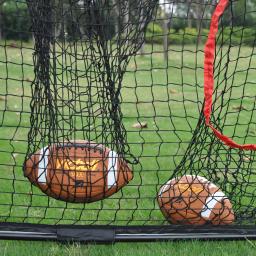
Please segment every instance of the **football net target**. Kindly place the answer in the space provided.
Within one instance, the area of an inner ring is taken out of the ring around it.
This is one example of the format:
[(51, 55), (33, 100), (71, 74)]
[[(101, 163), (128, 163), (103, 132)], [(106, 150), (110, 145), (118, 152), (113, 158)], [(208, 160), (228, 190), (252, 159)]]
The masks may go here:
[(0, 82), (0, 124), (1, 165), (0, 176), (0, 237), (19, 237), (33, 239), (70, 239), (86, 241), (98, 241), (154, 239), (177, 239), (182, 233), (184, 238), (209, 238), (255, 236), (256, 205), (255, 198), (256, 166), (255, 162), (256, 126), (255, 38), (256, 6), (250, 0), (188, 1), (127, 0), (123, 1), (88, 0), (1, 1)]

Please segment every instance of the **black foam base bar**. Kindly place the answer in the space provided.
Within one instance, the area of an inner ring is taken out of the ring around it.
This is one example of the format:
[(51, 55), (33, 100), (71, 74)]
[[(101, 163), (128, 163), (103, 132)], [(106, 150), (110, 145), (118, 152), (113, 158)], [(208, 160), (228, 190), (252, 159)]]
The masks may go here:
[(64, 242), (72, 242), (70, 241), (89, 243), (91, 242), (96, 243), (109, 243), (129, 241), (149, 241), (172, 240), (187, 240), (191, 239), (210, 240), (219, 240), (252, 239), (256, 239), (256, 226), (203, 226), (199, 227), (177, 226), (173, 225), (161, 227), (157, 226), (85, 226), (63, 225), (51, 226), (47, 225), (27, 224), (0, 223), (0, 239), (35, 240), (50, 240)]

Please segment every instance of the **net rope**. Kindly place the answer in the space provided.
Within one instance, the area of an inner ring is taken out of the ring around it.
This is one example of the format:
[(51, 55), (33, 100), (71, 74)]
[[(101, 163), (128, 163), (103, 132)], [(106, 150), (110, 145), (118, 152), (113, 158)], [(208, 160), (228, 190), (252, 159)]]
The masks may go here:
[[(230, 148), (217, 138), (207, 124), (204, 113), (205, 102), (204, 95), (204, 62), (205, 48), (214, 11), (217, 5), (216, 0), (166, 1), (147, 0), (133, 1), (98, 0), (92, 1), (13, 0), (0, 2), (0, 67), (0, 169), (0, 222), (11, 222), (49, 224), (128, 225), (169, 225), (159, 209), (156, 198), (161, 186), (170, 179), (187, 175), (199, 175), (218, 185), (232, 203), (238, 225), (256, 225), (256, 168), (255, 151)], [(213, 71), (214, 85), (210, 120), (214, 127), (239, 144), (256, 144), (256, 117), (255, 44), (256, 6), (252, 0), (230, 0), (218, 22), (218, 32), (215, 39)], [(134, 174), (133, 180), (117, 193), (106, 199), (87, 204), (73, 204), (53, 199), (31, 184), (23, 174), (24, 161), (32, 154), (47, 145), (75, 140), (87, 140), (102, 144), (114, 150), (129, 162)]]
[[(121, 102), (120, 94), (124, 75), (128, 64), (132, 56), (136, 54), (143, 44), (145, 28), (151, 19), (157, 1), (153, 0), (147, 1), (118, 1), (113, 3), (104, 0), (96, 1), (69, 1), (65, 3), (58, 1), (27, 1), (32, 24), (31, 29), (34, 35), (35, 44), (34, 63), (35, 79), (32, 85), (31, 120), (31, 128), (28, 139), (28, 155), (32, 154), (47, 144), (69, 142), (77, 139), (96, 142), (109, 147), (124, 158), (131, 158), (130, 162), (136, 162), (135, 158), (131, 155), (127, 139), (126, 131), (122, 121)], [(57, 35), (55, 27), (60, 26), (60, 31), (65, 29), (66, 17), (70, 17), (74, 26), (80, 29), (76, 36), (72, 41), (61, 32)], [(116, 13), (116, 33), (115, 38), (109, 38), (107, 32), (110, 25), (110, 17)]]

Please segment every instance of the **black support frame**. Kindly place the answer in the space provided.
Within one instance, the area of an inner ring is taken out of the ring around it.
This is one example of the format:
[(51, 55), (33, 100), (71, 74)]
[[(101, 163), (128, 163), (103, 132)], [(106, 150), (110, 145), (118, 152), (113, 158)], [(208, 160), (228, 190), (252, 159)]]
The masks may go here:
[(158, 227), (160, 226), (85, 226), (63, 225), (58, 225), (54, 226), (48, 225), (28, 224), (9, 223), (0, 223), (0, 239), (31, 240), (69, 242), (96, 243), (134, 242), (153, 241), (164, 241), (187, 240), (197, 239), (198, 240), (245, 240), (249, 239), (252, 240), (256, 239), (256, 230), (255, 226), (238, 226), (234, 225), (230, 226), (199, 226), (195, 227), (189, 226), (178, 226), (174, 225)]

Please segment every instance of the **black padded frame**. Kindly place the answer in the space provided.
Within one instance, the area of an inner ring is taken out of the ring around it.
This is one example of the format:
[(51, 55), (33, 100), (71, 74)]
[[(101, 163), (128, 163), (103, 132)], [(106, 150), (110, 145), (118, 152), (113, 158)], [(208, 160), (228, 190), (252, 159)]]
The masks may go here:
[(44, 240), (64, 242), (102, 243), (126, 242), (161, 241), (189, 240), (193, 239), (206, 240), (231, 240), (256, 239), (256, 227), (254, 226), (212, 226), (200, 226), (196, 227), (188, 226), (178, 226), (174, 225), (166, 226), (89, 226), (59, 225), (54, 226), (33, 224), (5, 223), (0, 223), (0, 239), (34, 240)]

